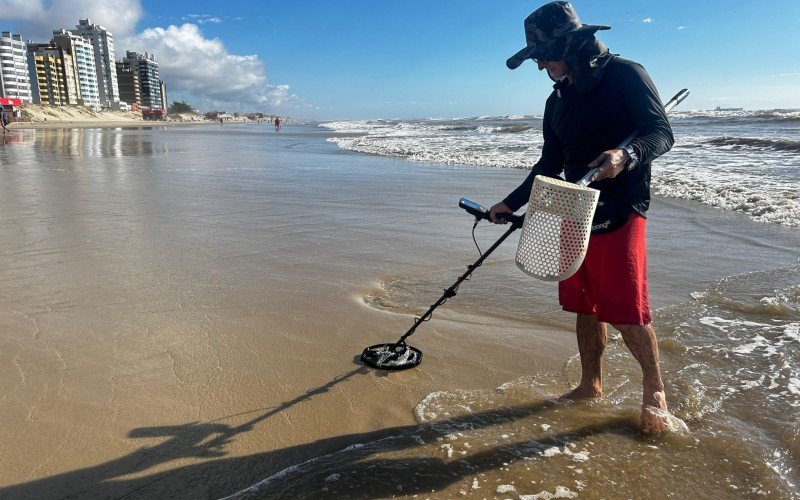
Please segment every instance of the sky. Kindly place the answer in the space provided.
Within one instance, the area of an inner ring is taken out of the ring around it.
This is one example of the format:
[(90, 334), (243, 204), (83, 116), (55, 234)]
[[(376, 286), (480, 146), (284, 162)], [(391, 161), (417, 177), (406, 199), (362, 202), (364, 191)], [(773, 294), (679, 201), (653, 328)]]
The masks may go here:
[[(545, 2), (516, 0), (405, 0), (401, 2), (374, 0), (215, 1), (113, 0), (0, 0), (0, 29), (22, 34), (23, 40), (48, 41), (53, 28), (73, 28), (79, 18), (88, 18), (113, 32), (118, 60), (126, 50), (154, 53), (171, 101), (184, 100), (199, 110), (254, 111), (317, 120), (342, 119), (454, 117), (541, 114), (552, 82), (529, 61), (514, 71), (506, 69), (505, 60), (525, 45), (523, 18)], [(718, 106), (752, 109), (800, 108), (800, 38), (796, 35), (800, 12), (800, 1), (672, 0), (573, 0), (582, 23), (612, 25), (612, 30), (597, 33), (612, 52), (641, 63), (649, 72), (665, 101), (683, 87), (692, 92), (683, 109), (712, 109)]]

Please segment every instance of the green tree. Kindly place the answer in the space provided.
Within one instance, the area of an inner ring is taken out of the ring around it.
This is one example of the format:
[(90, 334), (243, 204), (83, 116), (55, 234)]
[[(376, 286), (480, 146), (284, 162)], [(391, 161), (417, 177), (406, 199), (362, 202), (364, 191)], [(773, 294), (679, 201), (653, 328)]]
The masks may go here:
[(185, 113), (192, 113), (195, 111), (189, 104), (184, 101), (173, 101), (169, 108), (168, 112), (174, 114)]

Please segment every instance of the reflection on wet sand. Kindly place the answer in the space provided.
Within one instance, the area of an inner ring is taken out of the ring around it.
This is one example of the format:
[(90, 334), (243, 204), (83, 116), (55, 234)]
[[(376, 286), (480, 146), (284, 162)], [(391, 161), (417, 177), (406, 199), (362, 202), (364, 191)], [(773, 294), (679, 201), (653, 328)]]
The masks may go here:
[[(35, 131), (30, 134), (37, 150), (43, 155), (50, 158), (75, 157), (91, 157), (104, 158), (132, 156), (152, 155), (155, 150), (151, 136), (140, 134), (138, 129), (118, 129), (66, 129)], [(166, 145), (162, 144), (158, 150), (166, 153)]]
[(2, 142), (5, 144), (22, 144), (24, 136), (22, 132), (9, 132), (2, 135)]

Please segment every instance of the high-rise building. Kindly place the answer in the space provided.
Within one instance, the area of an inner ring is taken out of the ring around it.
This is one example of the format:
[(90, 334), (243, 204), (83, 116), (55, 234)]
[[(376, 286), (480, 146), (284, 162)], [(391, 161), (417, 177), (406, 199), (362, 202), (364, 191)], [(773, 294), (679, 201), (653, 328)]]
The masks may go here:
[(80, 36), (89, 41), (93, 48), (95, 69), (96, 69), (100, 105), (119, 110), (120, 104), (118, 82), (116, 73), (114, 44), (111, 32), (99, 25), (94, 24), (88, 19), (83, 19), (70, 33)]
[(19, 34), (13, 35), (9, 32), (1, 32), (0, 37), (0, 97), (9, 98), (17, 98), (24, 102), (31, 103), (32, 99), (28, 66), (26, 51), (26, 47)]
[(167, 110), (168, 108), (167, 94), (165, 81), (161, 80), (160, 82), (161, 104), (161, 109)]
[(32, 95), (32, 102), (38, 104), (53, 105), (57, 106), (69, 104), (69, 95), (67, 85), (67, 79), (65, 75), (65, 57), (63, 49), (57, 46), (49, 44), (39, 44), (28, 42), (27, 47), (28, 63)]
[(141, 99), (141, 106), (152, 109), (161, 109), (162, 103), (158, 64), (155, 60), (153, 55), (143, 54), (131, 51), (127, 51), (126, 56), (123, 60), (124, 66), (134, 71), (137, 75), (139, 80)]
[(81, 103), (82, 99), (75, 58), (69, 51), (51, 41), (49, 44), (40, 44), (43, 46), (57, 50), (60, 58), (64, 80), (64, 86), (66, 94), (66, 101), (62, 104), (69, 105), (77, 105)]
[(53, 30), (52, 44), (62, 48), (69, 55), (74, 68), (74, 76), (77, 83), (79, 98), (77, 103), (98, 108), (101, 107), (99, 96), (98, 80), (93, 46), (88, 40), (67, 30)]
[(120, 101), (124, 102), (131, 106), (141, 106), (141, 95), (138, 74), (135, 72), (123, 62), (116, 62), (116, 70), (118, 82)]

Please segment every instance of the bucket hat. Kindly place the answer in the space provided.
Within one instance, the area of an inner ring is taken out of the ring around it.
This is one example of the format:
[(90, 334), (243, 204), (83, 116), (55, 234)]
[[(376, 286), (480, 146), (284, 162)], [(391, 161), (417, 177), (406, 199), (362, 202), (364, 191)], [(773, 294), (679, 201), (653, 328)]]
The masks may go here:
[(570, 54), (571, 49), (599, 30), (608, 30), (611, 26), (599, 25), (587, 25), (581, 23), (572, 5), (566, 1), (555, 1), (544, 5), (533, 12), (525, 19), (524, 24), (526, 39), (526, 46), (508, 59), (505, 63), (509, 69), (515, 69), (527, 59), (539, 59), (551, 61), (563, 60)]

